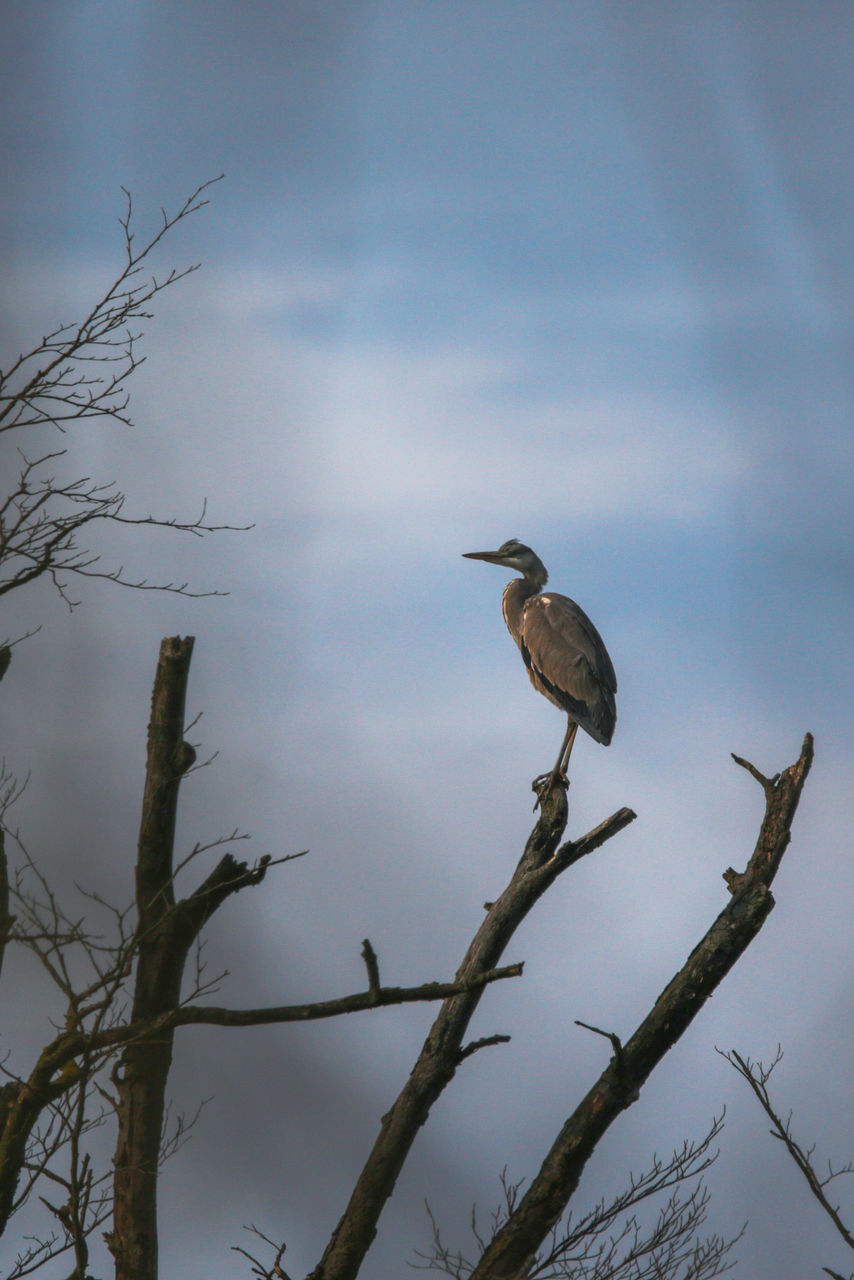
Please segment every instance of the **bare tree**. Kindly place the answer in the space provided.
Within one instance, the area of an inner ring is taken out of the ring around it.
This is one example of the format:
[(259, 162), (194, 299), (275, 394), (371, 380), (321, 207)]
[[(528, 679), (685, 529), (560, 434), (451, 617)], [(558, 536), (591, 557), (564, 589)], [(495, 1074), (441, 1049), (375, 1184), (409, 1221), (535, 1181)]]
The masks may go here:
[[(828, 1159), (826, 1172), (822, 1173), (816, 1168), (814, 1143), (804, 1149), (794, 1136), (791, 1111), (784, 1120), (769, 1096), (768, 1081), (784, 1055), (779, 1045), (774, 1059), (768, 1064), (745, 1057), (734, 1050), (726, 1052), (717, 1050), (747, 1083), (771, 1123), (770, 1135), (780, 1141), (801, 1174), (809, 1190), (849, 1250), (854, 1251), (854, 1211), (849, 1215), (850, 1221), (845, 1221), (839, 1205), (832, 1202), (829, 1193), (830, 1185), (838, 1180), (854, 1176), (854, 1161), (836, 1166)], [(824, 1271), (835, 1280), (847, 1280), (826, 1266)]]
[[(218, 907), (235, 893), (259, 884), (274, 866), (300, 854), (245, 863), (228, 848), (192, 892), (177, 897), (175, 876), (212, 847), (197, 846), (177, 867), (173, 856), (179, 784), (195, 764), (195, 749), (185, 740), (184, 707), (193, 640), (174, 637), (163, 641), (155, 679), (133, 906), (117, 909), (91, 893), (88, 903), (111, 920), (112, 936), (61, 906), (15, 831), (20, 857), (13, 875), (0, 860), (7, 897), (0, 900), (5, 945), (21, 944), (34, 953), (65, 1003), (62, 1028), (48, 1040), (28, 1071), (7, 1072), (0, 1108), (0, 1231), (34, 1192), (40, 1194), (56, 1225), (20, 1256), (11, 1277), (24, 1276), (56, 1251), (73, 1251), (79, 1280), (86, 1276), (86, 1236), (112, 1212), (108, 1241), (115, 1257), (117, 1280), (157, 1280), (156, 1191), (174, 1035), (179, 1026), (202, 1023), (230, 1027), (310, 1019), (416, 1000), (442, 1000), (415, 1066), (391, 1108), (312, 1280), (358, 1276), (382, 1211), (421, 1125), (456, 1072), (474, 1053), (507, 1039), (499, 1034), (467, 1041), (467, 1028), (487, 984), (520, 973), (520, 965), (499, 968), (502, 953), (519, 924), (558, 877), (630, 823), (635, 814), (623, 808), (581, 839), (560, 843), (567, 819), (566, 793), (558, 786), (545, 800), (522, 857), (505, 891), (491, 904), (452, 982), (401, 989), (382, 986), (375, 952), (365, 941), (366, 990), (321, 1004), (243, 1010), (207, 1004), (212, 985), (186, 967), (192, 948)], [(742, 874), (726, 871), (731, 899), (625, 1045), (616, 1033), (588, 1028), (610, 1040), (612, 1061), (566, 1121), (524, 1194), (514, 1188), (476, 1259), (455, 1261), (456, 1274), (477, 1278), (561, 1276), (583, 1260), (591, 1277), (652, 1275), (705, 1277), (718, 1274), (727, 1252), (724, 1241), (695, 1239), (705, 1205), (701, 1189), (669, 1201), (649, 1232), (628, 1212), (636, 1202), (702, 1172), (705, 1147), (689, 1148), (630, 1184), (629, 1193), (577, 1224), (559, 1225), (590, 1155), (610, 1124), (640, 1097), (641, 1086), (755, 936), (774, 905), (769, 888), (789, 840), (791, 825), (813, 752), (808, 735), (798, 760), (772, 780), (740, 761), (762, 783), (767, 807), (755, 850)], [(112, 1191), (85, 1148), (86, 1135), (114, 1114), (118, 1132)], [(602, 1232), (615, 1221), (618, 1209), (624, 1216), (616, 1237), (602, 1247)], [(453, 1257), (437, 1243), (434, 1261)], [(48, 1180), (53, 1196), (37, 1190)]]
[[(34, 954), (63, 1001), (62, 1029), (51, 1036), (27, 1072), (3, 1068), (7, 1081), (0, 1095), (0, 1235), (20, 1207), (37, 1193), (54, 1218), (55, 1228), (27, 1245), (4, 1280), (17, 1280), (59, 1253), (73, 1252), (78, 1280), (85, 1276), (88, 1235), (112, 1215), (108, 1242), (115, 1257), (117, 1280), (154, 1280), (157, 1274), (156, 1186), (162, 1160), (166, 1093), (175, 1029), (200, 1024), (240, 1028), (263, 1024), (307, 1021), (398, 1004), (446, 999), (521, 973), (519, 964), (407, 988), (382, 985), (375, 951), (365, 940), (366, 989), (328, 1001), (297, 1005), (239, 1009), (201, 1003), (216, 985), (186, 964), (202, 929), (228, 897), (261, 883), (270, 870), (303, 855), (264, 856), (250, 866), (227, 849), (195, 889), (184, 897), (176, 897), (175, 878), (191, 862), (221, 845), (235, 845), (240, 835), (196, 848), (177, 867), (173, 854), (179, 785), (194, 765), (195, 750), (184, 738), (184, 704), (194, 640), (176, 637), (163, 640), (154, 684), (146, 776), (135, 873), (134, 906), (116, 908), (94, 893), (86, 895), (90, 918), (68, 915), (5, 816), (0, 836), (12, 836), (19, 849), (19, 864), (9, 876), (4, 839), (0, 839), (0, 884), (8, 887), (0, 912), (6, 923), (4, 945), (21, 945)], [(84, 1140), (109, 1117), (115, 1117), (117, 1138), (113, 1177), (96, 1168)], [(7, 790), (7, 809), (18, 793)], [(48, 1183), (52, 1198), (41, 1190)]]
[[(368, 985), (362, 992), (319, 1003), (235, 1010), (197, 1002), (214, 988), (197, 973), (182, 996), (187, 960), (206, 922), (228, 897), (263, 880), (270, 869), (298, 854), (246, 864), (228, 851), (191, 895), (176, 900), (174, 879), (191, 861), (242, 836), (198, 846), (175, 868), (173, 846), (179, 785), (194, 764), (194, 750), (184, 739), (183, 708), (193, 641), (164, 640), (155, 683), (133, 904), (116, 908), (92, 891), (81, 915), (68, 915), (7, 816), (21, 789), (4, 771), (0, 780), (0, 968), (8, 945), (23, 946), (35, 955), (65, 1007), (61, 1032), (51, 1034), (28, 1071), (1, 1066), (7, 1080), (0, 1091), (0, 1234), (16, 1212), (38, 1194), (54, 1226), (24, 1244), (5, 1280), (30, 1274), (56, 1255), (71, 1251), (79, 1280), (87, 1273), (89, 1234), (108, 1219), (117, 1276), (154, 1277), (157, 1269), (156, 1188), (159, 1165), (182, 1135), (182, 1124), (165, 1143), (166, 1087), (176, 1026), (202, 1023), (236, 1027), (320, 1018), (419, 1000), (434, 1000), (522, 972), (515, 964), (465, 982), (423, 983), (406, 989), (381, 984), (377, 957), (368, 939), (362, 944)], [(17, 459), (15, 478), (0, 499), (0, 596), (47, 578), (71, 608), (69, 582), (74, 576), (97, 577), (130, 587), (200, 595), (185, 582), (153, 582), (107, 565), (82, 539), (92, 524), (152, 526), (200, 535), (232, 526), (207, 523), (205, 502), (197, 519), (126, 515), (123, 489), (74, 473), (72, 449), (51, 445), (50, 434), (71, 439), (94, 420), (130, 427), (129, 382), (144, 358), (139, 354), (140, 328), (159, 294), (199, 269), (195, 266), (149, 274), (149, 260), (171, 231), (205, 206), (211, 181), (202, 184), (138, 247), (129, 192), (121, 220), (125, 263), (81, 318), (53, 329), (0, 372), (0, 444)], [(97, 1170), (86, 1139), (112, 1117), (118, 1132), (114, 1173)], [(0, 679), (9, 667), (11, 645), (0, 647)], [(18, 851), (11, 872), (7, 850), (9, 839)]]
[(188, 595), (217, 593), (192, 591), (187, 582), (170, 581), (155, 583), (127, 573), (123, 565), (107, 567), (83, 539), (93, 523), (158, 527), (196, 535), (233, 527), (208, 523), (205, 500), (196, 518), (125, 514), (126, 494), (115, 482), (101, 482), (76, 472), (63, 440), (95, 421), (131, 426), (129, 382), (145, 358), (139, 354), (140, 324), (152, 318), (151, 306), (160, 294), (198, 270), (198, 265), (147, 275), (154, 252), (177, 226), (206, 206), (208, 190), (218, 178), (202, 183), (173, 214), (162, 210), (159, 228), (137, 247), (131, 193), (125, 192), (125, 212), (120, 220), (125, 261), (110, 284), (81, 318), (54, 328), (0, 371), (0, 439), (4, 469), (16, 476), (5, 493), (0, 493), (0, 596), (46, 577), (71, 608), (75, 602), (68, 589), (73, 576), (101, 578), (138, 589), (156, 589)]
[[(600, 1139), (622, 1111), (638, 1100), (643, 1083), (677, 1041), (761, 928), (775, 903), (770, 888), (790, 838), (792, 820), (813, 758), (813, 739), (807, 734), (798, 760), (774, 778), (765, 778), (750, 762), (734, 757), (763, 787), (765, 812), (754, 852), (740, 875), (730, 868), (724, 873), (731, 898), (625, 1045), (615, 1033), (607, 1033), (614, 1050), (610, 1063), (565, 1122), (526, 1191), (497, 1228), (470, 1273), (471, 1280), (520, 1280), (537, 1274), (538, 1255), (579, 1185), (582, 1171)], [(466, 1045), (463, 1040), (481, 993), (475, 990), (444, 1002), (405, 1086), (386, 1115), (347, 1205), (310, 1280), (354, 1280), (376, 1232), (378, 1219), (419, 1129), (436, 1100), (470, 1052), (501, 1038), (492, 1037)], [(488, 911), (457, 973), (468, 980), (497, 963), (516, 928), (555, 879), (633, 820), (635, 814), (624, 808), (579, 840), (560, 843), (567, 820), (566, 790), (556, 787), (543, 803), (541, 815), (508, 886)]]
[[(179, 1027), (202, 1023), (232, 1028), (315, 1019), (414, 1001), (441, 1002), (413, 1069), (387, 1113), (346, 1206), (309, 1280), (355, 1280), (376, 1234), (380, 1217), (419, 1131), (446, 1087), (473, 1054), (507, 1040), (500, 1034), (468, 1039), (470, 1023), (486, 986), (522, 971), (499, 963), (517, 928), (559, 877), (626, 827), (636, 815), (623, 807), (582, 837), (564, 841), (568, 810), (565, 787), (551, 788), (510, 882), (486, 913), (452, 980), (405, 988), (385, 986), (371, 942), (362, 944), (367, 986), (358, 992), (320, 1003), (244, 1009), (209, 1004), (216, 987), (191, 960), (201, 934), (224, 902), (300, 854), (267, 855), (250, 864), (234, 855), (241, 833), (197, 847), (176, 863), (175, 824), (181, 783), (195, 767), (195, 750), (186, 739), (185, 700), (194, 640), (175, 636), (162, 642), (154, 683), (145, 783), (132, 898), (118, 907), (91, 890), (76, 912), (62, 904), (8, 816), (18, 790), (12, 778), (0, 777), (0, 967), (8, 946), (24, 947), (37, 960), (63, 1011), (30, 1062), (6, 1060), (0, 1098), (0, 1235), (22, 1207), (41, 1201), (49, 1226), (24, 1242), (4, 1280), (19, 1280), (62, 1253), (74, 1260), (69, 1280), (87, 1280), (91, 1232), (106, 1224), (117, 1280), (157, 1280), (157, 1182), (162, 1159), (181, 1141), (186, 1125), (181, 1120), (163, 1144), (174, 1039)], [(505, 1181), (504, 1203), (485, 1231), (475, 1226), (472, 1257), (446, 1247), (438, 1230), (424, 1265), (472, 1280), (521, 1280), (532, 1277), (704, 1280), (727, 1269), (730, 1242), (700, 1236), (707, 1201), (702, 1179), (718, 1129), (629, 1181), (627, 1189), (581, 1216), (566, 1215), (588, 1159), (611, 1124), (639, 1098), (644, 1083), (755, 937), (774, 905), (770, 887), (787, 846), (799, 798), (812, 760), (812, 738), (807, 734), (798, 760), (772, 779), (735, 757), (762, 786), (766, 807), (755, 849), (743, 872), (726, 871), (730, 899), (631, 1036), (588, 1026), (611, 1044), (611, 1060), (562, 1126), (527, 1187)], [(44, 438), (81, 429), (90, 419), (129, 423), (127, 382), (140, 363), (137, 325), (156, 296), (196, 268), (145, 277), (148, 257), (173, 227), (205, 205), (206, 182), (136, 250), (130, 196), (122, 219), (125, 266), (81, 321), (56, 328), (0, 375), (0, 433), (17, 448), (17, 477), (0, 506), (0, 595), (46, 577), (71, 607), (68, 583), (75, 575), (192, 594), (186, 582), (153, 583), (102, 563), (82, 539), (93, 522), (160, 526), (200, 535), (218, 526), (195, 520), (124, 515), (124, 491), (62, 470), (70, 460)], [(238, 1246), (256, 1276), (286, 1278), (283, 1245), (254, 1229), (273, 1254), (269, 1265)], [(109, 1122), (116, 1130), (113, 1169), (100, 1165), (90, 1139)], [(177, 879), (213, 851), (219, 855), (192, 890), (180, 896)], [(8, 667), (9, 648), (0, 649), (0, 678)], [(656, 1206), (649, 1222), (640, 1207)]]

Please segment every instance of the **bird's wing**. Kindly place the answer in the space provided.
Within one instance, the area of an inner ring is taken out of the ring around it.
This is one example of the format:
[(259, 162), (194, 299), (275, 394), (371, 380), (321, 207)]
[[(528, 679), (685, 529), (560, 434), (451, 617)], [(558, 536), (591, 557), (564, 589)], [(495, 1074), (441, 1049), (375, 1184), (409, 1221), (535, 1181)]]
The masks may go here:
[(553, 662), (560, 662), (559, 654), (572, 670), (588, 670), (598, 683), (616, 693), (617, 687), (616, 674), (604, 643), (597, 629), (578, 604), (566, 596), (548, 592), (531, 598), (526, 609), (525, 624), (526, 638), (530, 637), (529, 644), (547, 650)]
[(549, 592), (529, 598), (526, 603), (521, 629), (522, 651), (534, 683), (553, 701), (560, 705), (599, 740), (610, 740), (615, 718), (614, 694), (618, 685), (614, 669), (602, 639), (592, 622), (575, 602), (565, 596)]

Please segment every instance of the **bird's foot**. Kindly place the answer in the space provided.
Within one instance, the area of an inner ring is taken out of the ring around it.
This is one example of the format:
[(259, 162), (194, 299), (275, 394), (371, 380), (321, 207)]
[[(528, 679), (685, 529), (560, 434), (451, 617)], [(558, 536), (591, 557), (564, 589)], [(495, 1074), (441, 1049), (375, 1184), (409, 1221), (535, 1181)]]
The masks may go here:
[(549, 794), (553, 786), (559, 782), (566, 789), (569, 785), (568, 777), (564, 771), (554, 770), (550, 773), (541, 775), (532, 781), (532, 788), (537, 796), (533, 809), (534, 813), (541, 807), (543, 802)]

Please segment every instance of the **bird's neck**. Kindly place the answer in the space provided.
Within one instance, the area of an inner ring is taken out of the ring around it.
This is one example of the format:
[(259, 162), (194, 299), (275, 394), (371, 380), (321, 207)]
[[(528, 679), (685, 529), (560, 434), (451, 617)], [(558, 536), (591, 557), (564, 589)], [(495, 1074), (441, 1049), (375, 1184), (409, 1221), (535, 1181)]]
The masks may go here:
[(510, 581), (505, 588), (503, 595), (503, 613), (506, 624), (514, 638), (519, 644), (522, 616), (525, 604), (530, 598), (538, 594), (547, 579), (543, 569), (543, 581), (539, 582), (534, 577), (515, 578)]

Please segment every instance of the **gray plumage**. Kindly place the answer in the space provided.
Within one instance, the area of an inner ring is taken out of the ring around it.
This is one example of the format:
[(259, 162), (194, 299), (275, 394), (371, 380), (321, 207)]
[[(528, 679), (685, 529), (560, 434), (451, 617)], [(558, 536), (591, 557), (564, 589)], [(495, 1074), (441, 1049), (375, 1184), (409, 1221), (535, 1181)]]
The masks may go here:
[(615, 728), (617, 680), (611, 660), (599, 632), (578, 604), (562, 594), (541, 591), (549, 579), (545, 567), (530, 548), (512, 538), (494, 552), (465, 553), (467, 558), (479, 559), (513, 569), (524, 576), (510, 580), (503, 593), (503, 611), (506, 624), (519, 648), (534, 687), (568, 715), (568, 726), (561, 753), (550, 778), (564, 777), (578, 724), (599, 743), (609, 745)]

